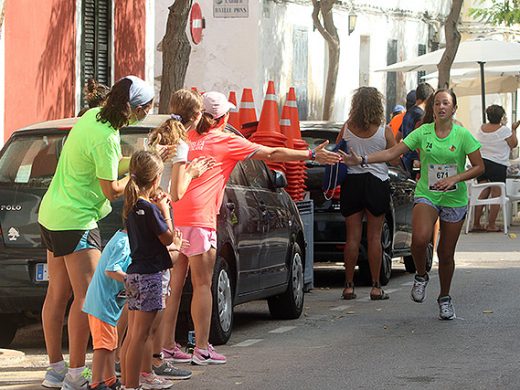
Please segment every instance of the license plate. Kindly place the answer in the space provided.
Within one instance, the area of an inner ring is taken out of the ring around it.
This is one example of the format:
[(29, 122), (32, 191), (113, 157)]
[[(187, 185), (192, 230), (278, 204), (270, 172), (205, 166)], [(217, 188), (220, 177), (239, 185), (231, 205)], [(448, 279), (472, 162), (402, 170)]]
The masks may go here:
[(48, 270), (47, 263), (37, 263), (36, 266), (36, 271), (35, 280), (39, 282), (44, 281), (48, 281)]

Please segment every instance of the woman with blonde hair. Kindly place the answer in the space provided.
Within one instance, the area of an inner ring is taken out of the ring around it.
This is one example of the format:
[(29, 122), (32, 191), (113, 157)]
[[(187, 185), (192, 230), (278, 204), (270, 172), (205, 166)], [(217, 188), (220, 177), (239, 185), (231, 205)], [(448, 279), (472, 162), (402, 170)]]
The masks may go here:
[[(382, 289), (379, 282), (382, 258), (381, 233), (385, 216), (389, 209), (390, 201), (390, 191), (388, 169), (386, 163), (375, 164), (350, 167), (346, 179), (342, 185), (340, 198), (341, 212), (345, 218), (346, 228), (346, 243), (344, 251), (346, 282), (342, 295), (343, 299), (356, 299), (353, 282), (354, 272), (358, 257), (363, 228), (363, 216), (367, 221), (367, 235), (368, 259), (372, 280), (372, 289), (369, 296), (373, 300), (379, 300), (388, 299), (388, 295)], [(348, 120), (343, 129), (343, 137), (349, 148), (358, 154), (363, 155), (387, 149), (395, 145), (396, 141), (390, 127), (384, 125), (383, 95), (374, 87), (361, 87), (354, 93)], [(396, 158), (395, 165), (400, 162)]]

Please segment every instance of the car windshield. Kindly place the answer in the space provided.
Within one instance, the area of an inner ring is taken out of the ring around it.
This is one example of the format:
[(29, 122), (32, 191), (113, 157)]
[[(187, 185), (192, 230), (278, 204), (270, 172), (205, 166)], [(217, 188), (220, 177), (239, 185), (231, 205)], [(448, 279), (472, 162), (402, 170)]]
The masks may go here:
[[(15, 136), (6, 144), (0, 158), (0, 184), (17, 184), (35, 186), (47, 188), (49, 186), (56, 169), (59, 157), (66, 139), (67, 133), (62, 130), (56, 130), (56, 132), (49, 130), (47, 135), (37, 134), (19, 134)], [(121, 132), (121, 147), (123, 156), (130, 156), (135, 150), (143, 148), (146, 141), (147, 133), (148, 129), (134, 129), (129, 133)]]
[(0, 158), (0, 183), (10, 183), (27, 184), (48, 187), (56, 168), (58, 160), (66, 137), (66, 133), (63, 134), (16, 136), (7, 144)]

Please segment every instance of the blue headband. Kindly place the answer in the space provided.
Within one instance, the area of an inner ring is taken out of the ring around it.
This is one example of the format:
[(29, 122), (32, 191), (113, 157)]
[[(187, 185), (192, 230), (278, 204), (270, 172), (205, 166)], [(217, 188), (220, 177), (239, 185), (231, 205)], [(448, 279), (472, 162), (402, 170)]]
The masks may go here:
[(145, 82), (141, 79), (135, 76), (130, 75), (124, 78), (131, 80), (132, 83), (129, 90), (129, 102), (132, 108), (134, 108), (138, 106), (142, 106), (150, 102), (154, 97), (154, 88)]

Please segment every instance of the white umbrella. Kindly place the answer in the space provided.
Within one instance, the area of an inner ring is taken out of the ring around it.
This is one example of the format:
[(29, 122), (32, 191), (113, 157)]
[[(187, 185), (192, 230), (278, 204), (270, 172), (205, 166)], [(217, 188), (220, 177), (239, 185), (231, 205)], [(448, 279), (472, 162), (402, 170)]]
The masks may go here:
[[(485, 67), (485, 87), (486, 93), (505, 93), (514, 92), (520, 88), (520, 66), (506, 66), (502, 67)], [(481, 90), (480, 71), (475, 69), (454, 69), (451, 73), (452, 88), (458, 96), (469, 96), (481, 94)], [(425, 81), (436, 84), (438, 79), (438, 72), (433, 72), (421, 78)]]
[[(464, 68), (472, 68), (480, 70), (483, 121), (485, 122), (485, 88), (484, 65), (487, 64), (494, 67), (520, 65), (520, 43), (514, 42), (507, 42), (492, 40), (476, 40), (472, 41), (465, 41), (460, 43), (454, 60), (452, 66), (453, 69)], [(436, 70), (445, 49), (441, 49), (433, 52), (391, 65), (379, 70), (388, 72), (395, 71), (409, 72), (410, 71), (432, 71)]]

